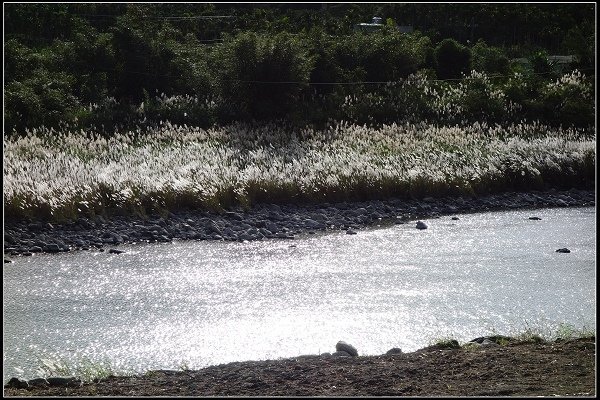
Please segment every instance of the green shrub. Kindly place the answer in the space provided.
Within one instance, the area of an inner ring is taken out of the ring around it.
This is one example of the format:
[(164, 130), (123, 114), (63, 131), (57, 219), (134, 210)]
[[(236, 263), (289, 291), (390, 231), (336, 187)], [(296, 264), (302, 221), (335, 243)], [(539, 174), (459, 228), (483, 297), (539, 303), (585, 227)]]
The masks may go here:
[[(280, 118), (284, 117), (293, 111), (301, 95), (308, 87), (308, 83), (312, 66), (312, 61), (298, 39), (288, 34), (282, 33), (274, 36), (262, 35), (251, 32), (245, 32), (225, 42), (214, 53), (219, 71), (221, 90), (225, 102), (230, 102), (239, 107), (243, 117), (259, 119)], [(269, 82), (284, 82), (282, 83), (259, 83), (256, 81)], [(301, 82), (291, 84), (288, 82)]]
[(483, 40), (479, 40), (471, 49), (472, 55), (472, 66), (475, 70), (492, 74), (501, 74), (503, 75), (508, 73), (510, 68), (510, 63), (508, 59), (499, 48), (488, 46)]
[(461, 77), (461, 74), (467, 73), (471, 67), (471, 50), (452, 39), (443, 39), (435, 49), (435, 54), (436, 70), (438, 78), (443, 79), (456, 79)]
[(528, 58), (528, 60), (534, 73), (536, 74), (543, 75), (548, 79), (553, 73), (554, 65), (550, 61), (548, 57), (548, 53), (544, 50), (540, 50), (531, 54)]
[(593, 84), (580, 72), (576, 70), (569, 74), (565, 74), (555, 82), (548, 84), (543, 91), (541, 99), (543, 106), (544, 117), (565, 125), (572, 125), (585, 127), (594, 125), (595, 117), (594, 97)]
[(8, 83), (5, 88), (5, 132), (22, 131), (27, 127), (34, 127), (38, 126), (57, 127), (61, 124), (72, 120), (72, 115), (79, 105), (78, 99), (72, 94), (73, 77), (66, 73), (53, 73), (41, 68), (33, 72), (31, 77), (22, 81), (13, 81)]
[(504, 93), (492, 83), (486, 74), (473, 71), (470, 75), (460, 82), (458, 93), (462, 94), (458, 101), (463, 110), (464, 117), (473, 121), (485, 121), (490, 123), (503, 121), (506, 116), (507, 112)]

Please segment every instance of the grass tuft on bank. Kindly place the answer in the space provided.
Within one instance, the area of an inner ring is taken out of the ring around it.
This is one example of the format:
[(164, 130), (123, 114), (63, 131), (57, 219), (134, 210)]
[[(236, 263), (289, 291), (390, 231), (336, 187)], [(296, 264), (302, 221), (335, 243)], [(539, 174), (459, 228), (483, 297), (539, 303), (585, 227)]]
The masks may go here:
[(574, 128), (554, 128), (537, 123), (502, 126), (477, 123), (461, 126), (439, 126), (427, 123), (386, 125), (376, 128), (341, 121), (321, 130), (308, 127), (299, 129), (280, 123), (257, 125), (241, 123), (207, 129), (165, 123), (149, 132), (127, 131), (108, 138), (93, 132), (45, 129), (35, 129), (20, 137), (4, 138), (4, 208), (7, 219), (65, 221), (100, 215), (142, 215), (186, 209), (220, 211), (234, 207), (249, 208), (258, 203), (310, 203), (398, 198), (412, 198), (479, 195), (512, 190), (541, 190), (552, 188), (592, 187), (595, 179), (595, 132)]

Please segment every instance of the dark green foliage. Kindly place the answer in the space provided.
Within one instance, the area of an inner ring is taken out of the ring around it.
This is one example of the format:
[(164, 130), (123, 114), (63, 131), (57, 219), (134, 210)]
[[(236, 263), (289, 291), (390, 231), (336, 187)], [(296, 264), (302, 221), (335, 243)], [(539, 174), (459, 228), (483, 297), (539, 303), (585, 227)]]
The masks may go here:
[(499, 48), (487, 46), (483, 40), (479, 40), (471, 49), (472, 55), (472, 68), (477, 71), (490, 73), (493, 74), (500, 74), (504, 75), (510, 72), (510, 64), (509, 60)]
[(528, 56), (528, 60), (534, 73), (539, 74), (546, 74), (551, 72), (552, 67), (548, 59), (548, 54), (544, 51), (538, 51)]
[(73, 76), (65, 73), (51, 73), (44, 69), (40, 68), (35, 70), (32, 77), (21, 81), (12, 81), (5, 86), (5, 102), (11, 106), (5, 109), (5, 129), (9, 128), (7, 133), (11, 133), (13, 129), (19, 131), (27, 127), (46, 126), (58, 126), (61, 122), (68, 121), (78, 105), (78, 99), (72, 95), (72, 86), (75, 80)]
[(461, 102), (464, 108), (463, 117), (475, 121), (486, 121), (490, 123), (500, 122), (504, 119), (506, 110), (503, 101), (493, 94), (494, 87), (483, 79), (471, 77), (465, 81), (465, 95)]
[(575, 54), (576, 60), (572, 67), (587, 70), (590, 75), (595, 69), (595, 33), (594, 26), (591, 22), (587, 22), (580, 25), (577, 25), (570, 29), (566, 34), (563, 42), (563, 46), (566, 54)]
[(352, 36), (358, 43), (356, 56), (366, 73), (365, 79), (368, 81), (396, 81), (406, 77), (410, 74), (416, 72), (419, 66), (423, 64), (424, 54), (424, 50), (417, 48), (420, 44), (412, 37), (398, 32), (394, 29), (377, 31), (372, 34), (361, 34)]
[(460, 78), (462, 74), (468, 73), (471, 67), (471, 50), (452, 39), (444, 39), (436, 46), (435, 51), (436, 72), (440, 79), (456, 79)]
[[(595, 40), (593, 8), (588, 5), (500, 4), (269, 4), (259, 5), (227, 4), (74, 4), (21, 4), (5, 6), (5, 132), (63, 124), (94, 126), (108, 133), (118, 127), (154, 124), (162, 120), (204, 126), (236, 120), (284, 119), (299, 124), (326, 125), (329, 119), (343, 119), (361, 123), (387, 123), (401, 120), (438, 119), (440, 123), (449, 122), (432, 112), (435, 96), (400, 82), (412, 73), (427, 70), (431, 78), (458, 79), (472, 69), (485, 72), (494, 79), (489, 85), (504, 92), (506, 99), (519, 107), (519, 112), (508, 117), (503, 105), (488, 96), (485, 88), (473, 83), (461, 100), (465, 115), (456, 115), (456, 120), (486, 118), (501, 120), (542, 119), (554, 124), (588, 125), (595, 114), (593, 104), (568, 90), (549, 93), (543, 87), (559, 76), (548, 59), (547, 54), (573, 54), (577, 58), (571, 67), (582, 69), (586, 76), (593, 76)], [(369, 22), (374, 15), (382, 16), (387, 26), (370, 34), (352, 31), (356, 23)], [(417, 30), (410, 35), (397, 32), (396, 25), (411, 25)], [(531, 56), (523, 65), (508, 62), (509, 57)], [(524, 74), (519, 80), (507, 78), (516, 69)], [(355, 83), (364, 81), (394, 82), (388, 85)], [(468, 39), (477, 43), (470, 49), (463, 45)], [(168, 104), (161, 100), (166, 96), (176, 99)]]
[[(282, 33), (274, 36), (264, 35), (249, 32), (240, 34), (231, 40), (227, 41), (215, 51), (215, 63), (218, 67), (220, 78), (221, 91), (224, 101), (236, 105), (246, 118), (261, 119), (281, 118), (293, 111), (303, 91), (307, 89), (312, 63), (305, 48), (301, 44), (299, 40), (288, 34)], [(262, 84), (258, 82), (269, 82)]]

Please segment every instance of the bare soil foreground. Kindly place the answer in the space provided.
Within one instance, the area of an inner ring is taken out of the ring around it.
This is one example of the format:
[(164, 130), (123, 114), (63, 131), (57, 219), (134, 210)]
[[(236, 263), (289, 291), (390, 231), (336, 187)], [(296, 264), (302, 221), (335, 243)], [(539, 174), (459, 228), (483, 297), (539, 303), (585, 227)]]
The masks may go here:
[(514, 341), (504, 344), (475, 345), (471, 344), (458, 347), (436, 345), (410, 353), (390, 355), (349, 357), (319, 356), (302, 356), (289, 359), (239, 362), (209, 367), (196, 371), (152, 371), (139, 376), (110, 377), (93, 383), (76, 384), (71, 387), (35, 386), (23, 389), (5, 388), (4, 396), (262, 396), (554, 396), (595, 396), (595, 337), (550, 342)]

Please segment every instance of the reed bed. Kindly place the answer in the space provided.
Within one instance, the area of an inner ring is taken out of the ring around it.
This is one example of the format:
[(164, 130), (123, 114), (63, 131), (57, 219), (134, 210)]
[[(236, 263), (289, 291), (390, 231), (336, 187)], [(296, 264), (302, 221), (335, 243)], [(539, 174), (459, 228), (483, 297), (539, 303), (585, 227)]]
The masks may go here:
[(250, 207), (256, 203), (317, 202), (399, 197), (413, 197), (476, 194), (519, 189), (538, 189), (595, 180), (595, 134), (572, 128), (552, 128), (539, 123), (488, 126), (484, 123), (440, 127), (430, 123), (385, 125), (377, 128), (346, 123), (342, 121), (321, 130), (310, 128), (297, 129), (274, 123), (260, 126), (239, 123), (207, 129), (163, 123), (149, 131), (135, 130), (106, 137), (90, 132), (46, 129), (30, 130), (22, 137), (4, 138), (4, 208), (6, 218), (65, 220), (105, 213), (134, 214), (185, 209), (221, 210), (232, 207)]

